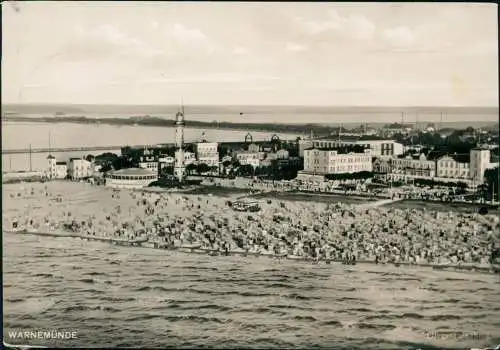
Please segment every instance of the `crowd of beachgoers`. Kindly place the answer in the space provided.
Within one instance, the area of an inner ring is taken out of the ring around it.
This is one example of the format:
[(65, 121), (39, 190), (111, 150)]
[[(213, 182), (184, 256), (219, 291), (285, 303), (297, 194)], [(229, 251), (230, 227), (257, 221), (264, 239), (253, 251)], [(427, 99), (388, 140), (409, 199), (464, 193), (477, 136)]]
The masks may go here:
[(93, 186), (86, 184), (64, 183), (65, 189), (58, 188), (58, 183), (32, 184), (4, 186), (3, 226), (9, 228), (43, 232), (74, 232), (84, 235), (130, 239), (146, 237), (156, 245), (167, 248), (188, 247), (226, 254), (234, 253), (272, 255), (294, 259), (310, 259), (314, 261), (339, 261), (352, 263), (362, 261), (421, 264), (490, 266), (500, 246), (500, 224), (498, 216), (399, 208), (344, 204), (264, 200), (259, 203), (261, 210), (255, 213), (234, 211), (234, 199), (208, 195), (118, 190)]

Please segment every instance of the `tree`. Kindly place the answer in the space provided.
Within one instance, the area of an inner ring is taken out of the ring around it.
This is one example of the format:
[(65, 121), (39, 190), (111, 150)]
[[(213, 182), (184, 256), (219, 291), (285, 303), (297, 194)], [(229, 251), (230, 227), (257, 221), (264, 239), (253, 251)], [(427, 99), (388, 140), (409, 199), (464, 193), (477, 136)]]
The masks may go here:
[(210, 171), (210, 167), (205, 163), (199, 163), (196, 169), (199, 174), (204, 174)]
[(214, 173), (219, 174), (219, 166), (215, 165), (208, 167), (210, 168), (210, 172)]
[(86, 157), (85, 155), (85, 160), (88, 160), (86, 161), (91, 162), (95, 160), (95, 156), (90, 154), (89, 153)]
[(254, 174), (254, 170), (253, 166), (249, 164), (244, 164), (246, 165), (241, 165), (238, 169), (237, 174), (241, 176), (251, 176)]
[(174, 166), (165, 166), (161, 168), (160, 175), (162, 177), (167, 177), (169, 175), (173, 175)]
[(190, 175), (192, 175), (194, 171), (198, 170), (197, 169), (197, 165), (193, 163), (191, 163), (186, 166), (186, 172)]
[(121, 156), (119, 157), (118, 157), (112, 161), (112, 167), (116, 170), (117, 170), (134, 167), (135, 164), (133, 160), (129, 158)]
[(239, 160), (238, 159), (234, 159), (232, 162), (232, 164), (233, 168), (237, 168), (240, 167), (241, 164)]
[(499, 189), (500, 185), (499, 180), (499, 168), (497, 167), (492, 169), (487, 169), (484, 174), (485, 180), (485, 182), (487, 186), (486, 192), (487, 196), (487, 199), (491, 200), (493, 199), (498, 200), (499, 198)]
[(105, 162), (107, 163), (103, 163), (101, 168), (100, 171), (100, 172), (104, 173), (109, 171), (113, 169), (112, 168), (111, 162)]

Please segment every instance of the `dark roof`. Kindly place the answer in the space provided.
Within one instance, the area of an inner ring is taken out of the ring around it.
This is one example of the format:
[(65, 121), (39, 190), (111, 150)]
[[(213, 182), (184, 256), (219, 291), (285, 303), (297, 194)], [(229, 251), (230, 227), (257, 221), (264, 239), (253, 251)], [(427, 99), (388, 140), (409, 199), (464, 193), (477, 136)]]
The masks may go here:
[(57, 159), (55, 157), (50, 154), (49, 155), (47, 158), (48, 159)]
[(152, 171), (147, 169), (139, 168), (125, 168), (116, 171), (112, 171), (108, 172), (108, 173), (116, 175), (140, 175), (138, 176), (147, 175), (151, 175), (156, 173)]
[(82, 160), (82, 158), (77, 157), (73, 157), (69, 159), (69, 161), (80, 160)]
[(67, 163), (62, 161), (58, 161), (57, 163), (56, 161), (56, 165), (66, 165)]
[(407, 159), (408, 156), (412, 157), (410, 158), (414, 160), (419, 160), (421, 156), (420, 154), (401, 154), (403, 155), (398, 155), (397, 158), (402, 159)]
[(384, 125), (384, 129), (398, 129), (407, 128), (411, 128), (414, 126), (411, 124), (403, 124), (399, 123), (395, 122), (397, 123), (388, 124)]
[(436, 158), (435, 159), (441, 158), (446, 156), (451, 158), (457, 162), (462, 163), (469, 163), (470, 161), (470, 154), (466, 153), (464, 154), (443, 154)]
[(314, 141), (322, 141), (324, 140), (340, 142), (349, 141), (394, 141), (393, 139), (389, 139), (373, 135), (363, 135), (359, 136), (341, 135), (340, 139), (338, 138), (333, 135), (331, 136), (327, 136), (315, 138)]
[(352, 145), (350, 146), (330, 147), (322, 148), (324, 147), (316, 147), (312, 148), (315, 149), (325, 151), (335, 151), (339, 154), (358, 153), (364, 153), (367, 148), (363, 146), (359, 145)]

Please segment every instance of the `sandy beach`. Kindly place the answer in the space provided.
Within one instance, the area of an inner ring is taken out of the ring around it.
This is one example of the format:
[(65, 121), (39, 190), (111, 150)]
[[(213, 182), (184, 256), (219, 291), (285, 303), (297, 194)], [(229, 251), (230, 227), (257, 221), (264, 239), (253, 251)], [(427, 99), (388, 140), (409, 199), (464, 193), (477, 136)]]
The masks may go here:
[(447, 212), (421, 209), (404, 209), (380, 206), (375, 202), (351, 204), (336, 203), (332, 197), (330, 203), (260, 199), (261, 211), (254, 213), (234, 211), (229, 202), (246, 195), (244, 191), (225, 191), (223, 196), (212, 195), (206, 188), (197, 195), (195, 190), (185, 193), (174, 193), (162, 191), (119, 191), (87, 183), (55, 182), (5, 185), (3, 191), (3, 226), (6, 231), (14, 227), (39, 232), (71, 232), (89, 236), (128, 239), (148, 238), (149, 242), (168, 247), (192, 247), (224, 253), (246, 253), (252, 255), (271, 255), (315, 261), (342, 261), (352, 264), (364, 261), (384, 263), (427, 265), (462, 265), (486, 268), (491, 267), (492, 255), (499, 245), (499, 220), (497, 216)]

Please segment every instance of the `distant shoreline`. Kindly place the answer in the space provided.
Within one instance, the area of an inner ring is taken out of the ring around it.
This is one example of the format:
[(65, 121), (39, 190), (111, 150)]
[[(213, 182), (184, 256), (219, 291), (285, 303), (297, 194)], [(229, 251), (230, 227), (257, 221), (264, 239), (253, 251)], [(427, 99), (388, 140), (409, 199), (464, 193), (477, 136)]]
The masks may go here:
[[(40, 117), (36, 118), (30, 117), (11, 115), (7, 115), (3, 117), (3, 121), (41, 123), (49, 123), (56, 124), (61, 123), (84, 124), (99, 124), (121, 126), (135, 126), (164, 127), (175, 128), (174, 119), (165, 119), (154, 117), (107, 118), (94, 118), (70, 116)], [(284, 134), (297, 134), (307, 132), (311, 130), (318, 134), (330, 134), (330, 127), (317, 124), (277, 124), (253, 123), (208, 122), (189, 120), (186, 123), (186, 128), (224, 129), (231, 130), (253, 131), (264, 132), (272, 132)]]
[[(111, 117), (95, 118), (83, 116), (68, 116), (64, 115), (47, 117), (47, 116), (34, 117), (12, 114), (14, 115), (7, 114), (3, 116), (2, 121), (11, 122), (42, 123), (49, 123), (54, 124), (65, 123), (95, 125), (101, 124), (106, 125), (127, 126), (167, 127), (171, 128), (175, 127), (174, 123), (174, 119), (168, 119), (148, 116), (144, 117), (133, 117), (123, 118)], [(186, 128), (220, 129), (262, 132), (271, 132), (285, 134), (301, 134), (313, 132), (317, 136), (325, 136), (330, 135), (334, 126), (321, 123), (288, 124), (284, 123), (245, 123), (229, 122), (186, 120)], [(487, 127), (493, 127), (499, 122), (487, 121), (470, 121), (470, 124), (481, 124)], [(442, 127), (450, 129), (458, 129), (454, 124), (467, 124), (467, 122), (443, 122)], [(361, 123), (342, 123), (344, 127), (359, 125)], [(367, 123), (370, 124), (380, 124), (380, 127), (388, 123)], [(419, 124), (425, 123), (421, 121)]]

